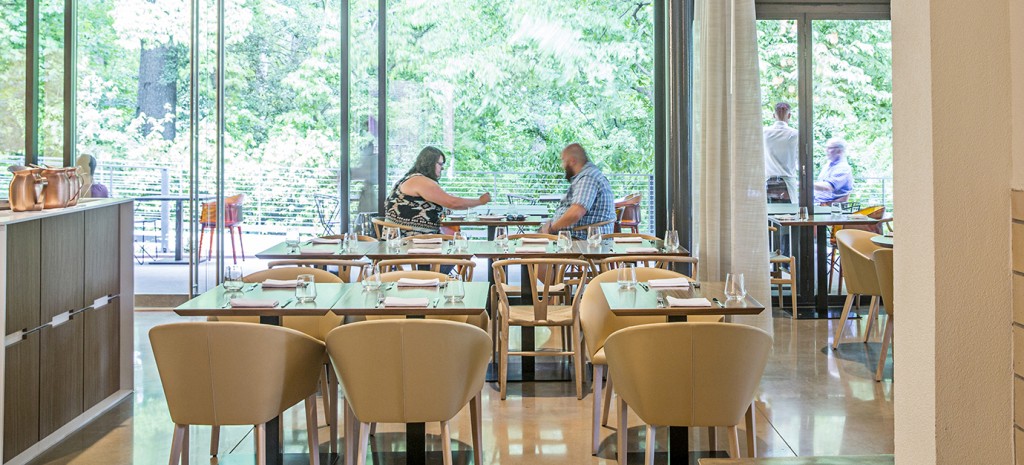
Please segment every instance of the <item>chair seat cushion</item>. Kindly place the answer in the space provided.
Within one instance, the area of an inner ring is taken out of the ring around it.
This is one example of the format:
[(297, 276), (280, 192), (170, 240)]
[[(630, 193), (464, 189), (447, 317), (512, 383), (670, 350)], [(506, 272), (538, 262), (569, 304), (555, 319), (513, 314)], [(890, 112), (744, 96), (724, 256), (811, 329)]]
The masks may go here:
[(770, 257), (770, 263), (776, 264), (781, 263), (789, 263), (791, 259), (791, 257), (782, 255), (774, 255)]
[(510, 310), (509, 324), (519, 326), (570, 326), (573, 322), (573, 315), (572, 306), (560, 305), (549, 305), (547, 308), (547, 320), (534, 320), (534, 306), (523, 306), (512, 306)]

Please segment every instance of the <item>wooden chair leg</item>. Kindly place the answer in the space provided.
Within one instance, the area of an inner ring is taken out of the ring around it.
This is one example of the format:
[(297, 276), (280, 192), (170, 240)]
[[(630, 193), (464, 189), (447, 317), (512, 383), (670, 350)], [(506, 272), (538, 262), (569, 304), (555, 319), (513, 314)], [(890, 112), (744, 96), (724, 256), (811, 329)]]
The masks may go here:
[(656, 432), (656, 426), (649, 424), (646, 427), (645, 461), (645, 465), (654, 465), (654, 458), (656, 450), (655, 442)]
[(499, 382), (500, 400), (506, 400), (508, 359), (508, 332), (509, 330), (507, 321), (502, 317), (500, 336), (501, 341), (499, 341), (499, 368)]
[(320, 382), (320, 391), (323, 402), (327, 424), (330, 424), (330, 415), (326, 412), (330, 412), (330, 398), (329, 400), (328, 374), (325, 369), (325, 371), (321, 373)]
[(452, 465), (451, 440), (449, 422), (447, 421), (441, 421), (441, 428), (443, 459), (443, 465)]
[(581, 400), (583, 396), (583, 360), (580, 348), (581, 347), (580, 340), (581, 329), (577, 318), (571, 329), (572, 336), (573, 357), (575, 368), (577, 399)]
[(377, 423), (376, 422), (372, 422), (368, 424), (370, 425), (369, 429), (369, 436), (375, 436), (376, 432)]
[[(609, 414), (611, 410), (611, 403), (613, 392), (613, 386), (611, 377), (607, 375), (607, 380), (605, 384), (602, 414), (602, 420), (601, 425), (607, 427), (609, 420)], [(607, 368), (603, 372), (608, 373)]]
[(316, 396), (315, 393), (305, 399), (304, 403), (306, 418), (307, 439), (310, 459), (310, 465), (320, 465), (320, 460), (319, 445)]
[(482, 433), (482, 390), (471, 400), (470, 407), (472, 435), (472, 443), (474, 464), (483, 464)]
[(344, 410), (345, 431), (344, 444), (345, 448), (344, 455), (344, 461), (345, 465), (355, 465), (356, 455), (356, 451), (358, 447), (357, 441), (358, 431), (357, 432), (358, 421), (355, 417), (346, 399), (342, 401)]
[(255, 437), (256, 447), (257, 465), (266, 465), (267, 461), (266, 450), (266, 423), (255, 425)]
[(867, 343), (870, 337), (870, 335), (877, 319), (879, 308), (879, 296), (872, 296), (869, 307), (869, 314), (867, 320), (867, 325), (865, 331), (864, 343)]
[(627, 421), (628, 417), (627, 412), (627, 405), (624, 399), (619, 395), (617, 417), (618, 428), (617, 433), (617, 447), (618, 465), (627, 465), (627, 447), (628, 425)]
[(840, 320), (837, 327), (832, 346), (832, 350), (837, 350), (840, 341), (846, 325), (847, 320), (855, 298), (855, 294), (848, 294), (841, 314)]
[(893, 336), (893, 316), (890, 314), (887, 319), (883, 334), (878, 364), (876, 370), (876, 374), (875, 378), (876, 382), (881, 382), (883, 375), (889, 347)]
[(749, 457), (753, 458), (756, 457), (756, 419), (755, 417), (756, 413), (755, 404), (752, 402), (745, 415), (746, 427), (747, 450)]
[(708, 441), (710, 450), (714, 451), (717, 450), (717, 427), (708, 427)]
[(220, 426), (211, 426), (211, 434), (210, 455), (213, 457), (217, 456), (219, 451), (219, 446)]
[(604, 382), (603, 380), (607, 365), (593, 364), (593, 387), (592, 402), (593, 406), (592, 423), (592, 455), (597, 455), (600, 443), (600, 419), (602, 416), (602, 390), (604, 387)]
[(728, 451), (730, 458), (739, 458), (740, 456), (739, 450), (738, 433), (738, 429), (736, 425), (732, 425), (727, 428), (728, 432)]
[(169, 465), (179, 465), (182, 459), (183, 447), (188, 428), (188, 425), (180, 425), (176, 424), (174, 427), (172, 439), (172, 445), (169, 460)]
[(339, 416), (338, 393), (339, 391), (338, 380), (331, 365), (327, 365), (328, 377), (328, 385), (330, 405), (330, 410), (325, 412), (329, 426), (330, 441), (329, 450), (332, 454), (337, 453), (338, 447), (338, 430)]
[(356, 461), (357, 465), (365, 465), (369, 438), (369, 424), (360, 422), (358, 425), (358, 444)]

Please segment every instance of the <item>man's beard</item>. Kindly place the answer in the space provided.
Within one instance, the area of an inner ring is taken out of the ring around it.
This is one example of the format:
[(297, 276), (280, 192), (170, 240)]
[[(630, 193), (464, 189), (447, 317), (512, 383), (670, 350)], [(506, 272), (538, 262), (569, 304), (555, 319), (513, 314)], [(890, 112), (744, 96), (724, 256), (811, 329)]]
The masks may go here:
[(566, 168), (565, 171), (565, 178), (567, 181), (571, 181), (572, 177), (575, 175), (570, 168)]

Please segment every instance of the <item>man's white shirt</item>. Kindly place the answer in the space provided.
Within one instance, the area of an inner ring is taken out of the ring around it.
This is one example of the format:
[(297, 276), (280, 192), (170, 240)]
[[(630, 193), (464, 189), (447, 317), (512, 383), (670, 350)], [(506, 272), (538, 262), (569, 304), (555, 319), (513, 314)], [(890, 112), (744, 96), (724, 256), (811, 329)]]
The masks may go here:
[(776, 121), (773, 125), (764, 129), (765, 163), (767, 177), (779, 176), (784, 177), (797, 177), (798, 171), (798, 131), (790, 127), (786, 122)]

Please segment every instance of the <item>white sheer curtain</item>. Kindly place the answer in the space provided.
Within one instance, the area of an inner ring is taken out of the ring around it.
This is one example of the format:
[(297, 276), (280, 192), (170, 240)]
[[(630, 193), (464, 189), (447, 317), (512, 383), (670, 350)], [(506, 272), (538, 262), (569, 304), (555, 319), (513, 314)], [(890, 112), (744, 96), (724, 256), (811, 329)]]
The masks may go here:
[[(754, 0), (697, 0), (695, 5), (694, 82), (694, 220), (697, 237), (695, 251), (700, 260), (701, 280), (724, 281), (726, 273), (744, 273), (747, 293), (770, 308), (770, 303), (764, 158), (755, 9)], [(770, 309), (755, 317), (733, 317), (732, 321), (754, 325), (771, 332), (771, 313)]]

